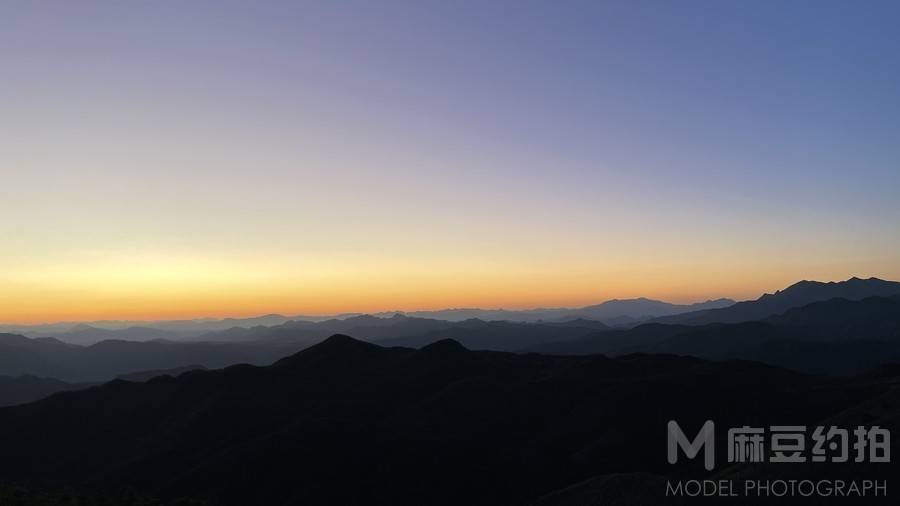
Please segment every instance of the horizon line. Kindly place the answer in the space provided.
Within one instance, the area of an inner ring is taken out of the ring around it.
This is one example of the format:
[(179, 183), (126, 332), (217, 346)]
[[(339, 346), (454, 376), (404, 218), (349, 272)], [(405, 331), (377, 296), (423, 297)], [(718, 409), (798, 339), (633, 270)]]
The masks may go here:
[[(441, 307), (426, 309), (397, 309), (366, 311), (348, 311), (320, 314), (307, 314), (301, 313), (287, 314), (280, 312), (256, 313), (244, 316), (234, 314), (217, 316), (202, 315), (181, 318), (135, 319), (120, 318), (46, 321), (24, 323), (8, 322), (0, 322), (0, 327), (33, 327), (72, 324), (81, 325), (105, 323), (142, 323), (199, 322), (203, 321), (218, 322), (229, 320), (249, 320), (270, 317), (279, 317), (287, 319), (334, 319), (391, 314), (402, 314), (468, 310), (522, 312), (548, 310), (575, 310), (611, 302), (645, 300), (681, 306), (688, 306), (724, 300), (729, 300), (735, 303), (757, 299), (738, 299), (727, 297), (708, 298), (691, 302), (674, 302), (643, 296), (638, 297), (613, 298), (598, 302), (575, 307), (551, 306), (538, 306), (521, 308), (503, 307), (490, 308), (473, 306)], [(874, 280), (892, 282), (891, 280), (874, 276), (865, 277), (859, 276), (852, 276), (846, 279), (825, 281), (802, 279), (775, 291), (762, 293), (756, 298), (773, 294), (800, 283), (808, 282), (829, 284), (859, 280)]]

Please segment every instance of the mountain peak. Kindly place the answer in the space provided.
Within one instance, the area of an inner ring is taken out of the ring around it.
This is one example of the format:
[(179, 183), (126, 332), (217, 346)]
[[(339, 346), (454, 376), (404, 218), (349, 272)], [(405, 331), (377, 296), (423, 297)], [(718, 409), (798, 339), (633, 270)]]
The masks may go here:
[(386, 349), (377, 345), (356, 339), (343, 334), (335, 334), (323, 341), (287, 357), (278, 360), (274, 365), (281, 367), (291, 367), (314, 363), (326, 363), (347, 365), (350, 361), (354, 361)]
[(431, 377), (450, 376), (456, 376), (463, 373), (470, 374), (474, 371), (485, 367), (485, 363), (478, 354), (466, 348), (459, 342), (453, 339), (447, 338), (432, 343), (417, 350), (412, 357), (413, 362)]
[(419, 351), (421, 353), (439, 353), (443, 354), (448, 353), (457, 353), (461, 352), (466, 353), (470, 351), (462, 345), (459, 341), (451, 338), (445, 338), (422, 347)]
[(369, 343), (359, 340), (344, 334), (334, 334), (310, 348), (333, 349), (341, 349), (349, 347), (355, 347), (360, 345), (365, 346), (369, 346)]

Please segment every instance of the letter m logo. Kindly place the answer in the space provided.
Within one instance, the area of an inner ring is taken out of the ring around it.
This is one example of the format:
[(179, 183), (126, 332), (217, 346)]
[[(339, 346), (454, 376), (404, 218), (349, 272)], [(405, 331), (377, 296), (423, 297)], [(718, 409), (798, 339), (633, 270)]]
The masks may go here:
[(702, 447), (704, 451), (704, 466), (706, 470), (712, 470), (715, 466), (715, 459), (714, 422), (710, 420), (706, 421), (693, 441), (689, 442), (687, 438), (676, 421), (672, 420), (668, 422), (668, 444), (667, 459), (670, 464), (675, 464), (678, 460), (678, 448), (680, 447), (688, 459), (692, 459), (696, 457)]

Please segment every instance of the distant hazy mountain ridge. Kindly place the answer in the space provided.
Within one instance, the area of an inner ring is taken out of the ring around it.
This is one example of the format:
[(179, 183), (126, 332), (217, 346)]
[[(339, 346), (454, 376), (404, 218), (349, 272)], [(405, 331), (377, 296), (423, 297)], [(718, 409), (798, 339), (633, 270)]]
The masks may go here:
[[(734, 303), (731, 299), (717, 299), (694, 304), (675, 304), (644, 298), (631, 299), (613, 299), (600, 304), (576, 308), (551, 308), (524, 310), (487, 309), (473, 308), (407, 312), (401, 311), (383, 312), (370, 315), (351, 313), (332, 316), (314, 316), (304, 315), (288, 316), (273, 314), (249, 318), (204, 319), (188, 320), (65, 322), (31, 325), (0, 325), (0, 332), (25, 335), (31, 337), (54, 337), (69, 343), (89, 345), (105, 340), (146, 341), (158, 339), (171, 340), (208, 340), (207, 334), (225, 332), (234, 329), (248, 329), (286, 325), (298, 327), (306, 323), (323, 323), (335, 333), (367, 322), (375, 326), (380, 325), (379, 321), (397, 315), (426, 319), (459, 322), (470, 320), (525, 322), (552, 321), (567, 321), (576, 319), (595, 320), (611, 325), (629, 325), (654, 318), (687, 312), (726, 307)], [(350, 321), (343, 328), (339, 321)]]
[[(669, 303), (645, 298), (613, 299), (600, 304), (576, 308), (548, 308), (524, 310), (516, 310), (467, 308), (430, 311), (394, 312), (414, 317), (432, 318), (450, 321), (460, 321), (471, 319), (494, 321), (532, 322), (543, 321), (562, 321), (581, 318), (598, 321), (614, 325), (687, 312), (726, 307), (736, 302), (725, 298), (686, 305)], [(395, 313), (380, 313), (375, 316), (384, 316)]]
[(565, 354), (604, 354), (614, 356), (637, 352), (687, 355), (711, 359), (747, 359), (818, 374), (856, 374), (888, 362), (900, 361), (900, 294), (890, 297), (868, 297), (861, 300), (851, 300), (839, 298), (816, 302), (756, 321), (733, 323), (713, 323), (702, 325), (681, 325), (654, 323), (644, 324), (631, 329), (596, 333), (572, 340), (548, 343), (532, 347), (530, 351)]
[(756, 300), (740, 302), (727, 307), (684, 313), (669, 317), (657, 318), (657, 322), (696, 325), (712, 323), (734, 323), (759, 320), (786, 312), (790, 309), (803, 306), (815, 302), (838, 298), (850, 300), (858, 300), (868, 297), (876, 296), (887, 297), (900, 294), (900, 282), (887, 281), (876, 278), (862, 279), (854, 277), (845, 281), (831, 282), (801, 281), (772, 294), (765, 294)]

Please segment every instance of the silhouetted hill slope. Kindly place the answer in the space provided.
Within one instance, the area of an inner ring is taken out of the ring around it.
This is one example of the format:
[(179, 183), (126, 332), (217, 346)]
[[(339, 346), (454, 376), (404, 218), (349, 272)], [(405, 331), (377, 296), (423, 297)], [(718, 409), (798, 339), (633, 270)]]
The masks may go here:
[(894, 380), (896, 382), (900, 382), (900, 363), (889, 362), (882, 364), (876, 368), (866, 373), (866, 376), (875, 378), (888, 379)]
[(693, 330), (693, 327), (684, 325), (667, 325), (655, 323), (648, 323), (629, 329), (619, 329), (594, 333), (572, 340), (561, 340), (557, 342), (544, 343), (526, 348), (522, 351), (555, 354), (570, 354), (581, 355), (592, 354), (621, 355), (641, 351), (687, 331)]
[(467, 348), (477, 350), (514, 351), (545, 343), (565, 341), (594, 333), (606, 327), (596, 322), (579, 321), (537, 324), (526, 324), (500, 321), (486, 322), (479, 320), (467, 320), (450, 326), (421, 335), (414, 335), (389, 339), (382, 339), (377, 343), (387, 346), (400, 346), (418, 348), (445, 339), (454, 339)]
[[(98, 385), (98, 383), (71, 383), (51, 378), (43, 378), (30, 375), (23, 375), (14, 377), (6, 376), (0, 376), (0, 406), (8, 406), (33, 402), (47, 397), (58, 392), (80, 390)], [(117, 379), (135, 382), (143, 382), (162, 375), (178, 376), (188, 371), (206, 369), (202, 366), (193, 365), (174, 369), (147, 371), (139, 371), (121, 375)]]
[(175, 332), (168, 331), (149, 327), (130, 327), (123, 329), (108, 329), (98, 328), (87, 325), (79, 325), (66, 332), (62, 333), (56, 333), (55, 337), (65, 342), (73, 344), (90, 345), (105, 340), (143, 341), (147, 341), (159, 339), (174, 340), (178, 339), (182, 336)]
[(617, 473), (592, 478), (546, 495), (533, 504), (533, 506), (642, 506), (652, 505), (674, 504), (674, 500), (660, 497), (659, 490), (665, 490), (666, 481), (664, 477), (647, 473)]
[(887, 297), (900, 294), (900, 283), (873, 278), (863, 279), (853, 277), (847, 281), (826, 283), (811, 281), (802, 281), (773, 294), (765, 294), (755, 301), (739, 302), (729, 307), (681, 314), (657, 319), (656, 322), (677, 324), (700, 325), (714, 323), (736, 323), (759, 320), (781, 314), (793, 308), (800, 307), (816, 302), (837, 298), (857, 300), (875, 296)]
[[(789, 478), (797, 480), (817, 480), (825, 477), (835, 480), (843, 480), (845, 484), (855, 480), (860, 483), (864, 480), (884, 480), (888, 485), (887, 497), (878, 498), (873, 497), (857, 498), (836, 496), (832, 497), (813, 497), (805, 500), (801, 497), (790, 498), (785, 504), (815, 505), (872, 504), (896, 504), (897, 500), (893, 493), (894, 484), (898, 474), (898, 464), (892, 454), (891, 463), (855, 462), (852, 458), (846, 463), (830, 462), (826, 465), (805, 463), (792, 465)], [(875, 391), (862, 403), (853, 403), (835, 414), (819, 421), (816, 425), (845, 428), (862, 426), (867, 427), (876, 426), (886, 428), (895, 434), (900, 426), (900, 389), (895, 385), (881, 392)], [(746, 464), (730, 466), (716, 473), (714, 479), (755, 480), (777, 479), (787, 474), (781, 464), (772, 462), (760, 464)], [(759, 501), (762, 505), (774, 503), (770, 497), (767, 502)], [(684, 501), (686, 505), (697, 501)]]
[(599, 321), (579, 318), (568, 320), (559, 320), (551, 322), (542, 322), (541, 324), (543, 325), (559, 327), (572, 327), (586, 329), (591, 329), (597, 331), (607, 331), (613, 328)]
[(709, 417), (726, 426), (812, 423), (881, 394), (890, 388), (873, 379), (848, 382), (816, 379), (755, 363), (737, 361), (714, 363), (687, 357), (633, 354), (614, 359), (601, 356), (571, 357), (470, 351), (447, 339), (419, 349), (387, 348), (339, 335), (265, 367), (241, 365), (214, 371), (195, 371), (139, 383), (117, 381), (83, 391), (58, 394), (33, 404), (0, 409), (0, 479), (7, 481), (93, 484), (115, 490), (124, 486), (160, 498), (192, 496), (225, 505), (268, 504), (390, 504), (469, 505), (524, 504), (594, 476), (632, 470), (659, 474), (673, 471), (665, 461), (665, 426), (668, 419), (677, 419), (690, 431)]
[(178, 367), (171, 369), (154, 370), (146, 371), (137, 371), (121, 375), (116, 378), (120, 380), (136, 382), (144, 382), (160, 376), (171, 376), (176, 377), (187, 372), (198, 370), (206, 370), (207, 368), (198, 364), (193, 364), (188, 366)]
[(30, 375), (24, 375), (15, 377), (0, 376), (0, 406), (8, 406), (32, 402), (41, 399), (58, 392), (88, 388), (88, 384), (73, 384), (50, 378), (42, 378)]
[(103, 341), (90, 346), (80, 346), (69, 344), (50, 338), (29, 339), (23, 336), (8, 334), (0, 334), (0, 375), (16, 376), (27, 374), (73, 382), (103, 381), (137, 371), (167, 370), (192, 365), (216, 368), (238, 363), (268, 364), (285, 355), (306, 347), (318, 341), (299, 336), (295, 339), (286, 339), (268, 342), (237, 343), (181, 342), (156, 341), (146, 342), (114, 341)]
[(900, 295), (890, 297), (871, 297), (859, 300), (834, 299), (814, 303), (790, 310), (781, 315), (770, 317), (766, 321), (778, 326), (793, 330), (799, 330), (801, 334), (813, 337), (823, 337), (853, 339), (875, 339), (891, 341), (900, 339)]
[(0, 334), (0, 374), (10, 376), (17, 376), (29, 374), (44, 377), (70, 378), (73, 371), (65, 362), (65, 358), (72, 352), (74, 347), (51, 338), (32, 339), (13, 334)]

